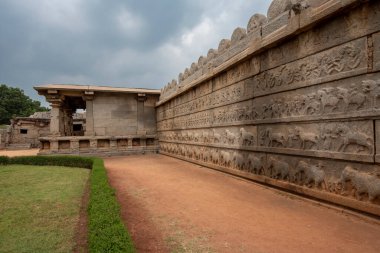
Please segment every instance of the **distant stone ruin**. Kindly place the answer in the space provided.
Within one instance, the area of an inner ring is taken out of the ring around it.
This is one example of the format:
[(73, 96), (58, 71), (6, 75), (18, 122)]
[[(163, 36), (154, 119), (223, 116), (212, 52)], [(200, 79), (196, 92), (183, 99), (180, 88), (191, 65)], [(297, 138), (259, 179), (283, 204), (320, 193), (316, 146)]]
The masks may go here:
[[(40, 142), (39, 138), (43, 137), (47, 137), (50, 133), (50, 120), (51, 116), (50, 111), (46, 112), (37, 112), (32, 115), (28, 117), (16, 117), (13, 119), (11, 119), (11, 124), (5, 129), (0, 129), (0, 148), (5, 148), (9, 150), (36, 148), (40, 148)], [(83, 135), (85, 127), (85, 113), (75, 113), (72, 115), (73, 119), (73, 135)]]
[(380, 137), (380, 1), (334, 0), (274, 0), (270, 6), (267, 15), (254, 14), (245, 28), (235, 28), (230, 39), (222, 39), (217, 49), (210, 49), (206, 56), (202, 56), (174, 80), (170, 82), (162, 89), (157, 108), (157, 128), (159, 136), (160, 153), (247, 178), (252, 180), (380, 216)]

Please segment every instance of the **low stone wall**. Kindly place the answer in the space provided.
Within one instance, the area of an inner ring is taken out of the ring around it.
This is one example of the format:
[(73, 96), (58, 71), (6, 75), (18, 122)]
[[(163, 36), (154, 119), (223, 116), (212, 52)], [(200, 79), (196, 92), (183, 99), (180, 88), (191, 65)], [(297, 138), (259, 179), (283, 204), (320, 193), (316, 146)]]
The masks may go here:
[(207, 57), (200, 57), (199, 61), (179, 75), (178, 81), (172, 81), (164, 88), (157, 106), (157, 120), (161, 153), (248, 178), (267, 184), (304, 194), (380, 216), (380, 157), (379, 153), (380, 115), (380, 1), (328, 0), (290, 1), (275, 0), (269, 8), (267, 17), (259, 14), (253, 15), (246, 29), (239, 28), (234, 31), (230, 40), (222, 40), (217, 50), (210, 50)]
[(46, 137), (40, 138), (41, 146), (39, 153), (39, 155), (55, 154), (89, 155), (113, 156), (118, 155), (138, 154), (151, 153), (158, 153), (158, 141), (155, 135), (148, 135), (144, 136), (138, 135), (130, 135), (128, 136), (81, 136), (76, 137), (72, 136), (68, 137)]

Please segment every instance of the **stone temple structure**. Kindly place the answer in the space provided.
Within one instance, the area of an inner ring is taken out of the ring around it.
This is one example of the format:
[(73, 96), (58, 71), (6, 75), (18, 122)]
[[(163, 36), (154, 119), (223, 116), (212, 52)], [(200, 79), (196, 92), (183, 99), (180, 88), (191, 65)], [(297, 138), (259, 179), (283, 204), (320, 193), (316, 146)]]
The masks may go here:
[[(52, 85), (36, 87), (39, 93), (45, 96), (52, 106), (52, 117), (50, 127), (50, 136), (41, 139), (43, 146), (41, 153), (128, 153), (153, 151), (242, 177), (261, 183), (312, 197), (371, 214), (380, 216), (380, 4), (379, 0), (273, 0), (266, 15), (254, 13), (245, 28), (236, 28), (229, 39), (222, 39), (216, 49), (211, 49), (164, 87), (161, 91), (87, 86), (72, 86)], [(71, 137), (71, 114), (78, 108), (85, 109), (87, 114), (86, 130), (83, 137)]]
[[(11, 124), (5, 129), (0, 129), (0, 148), (5, 148), (9, 150), (19, 149), (40, 148), (40, 143), (39, 138), (49, 136), (50, 132), (50, 119), (51, 117), (50, 112), (37, 112), (32, 115), (28, 117), (16, 117), (13, 119), (11, 119)], [(75, 113), (72, 115), (73, 119), (73, 135), (83, 135), (85, 127), (85, 113)]]
[[(54, 84), (35, 87), (39, 94), (44, 96), (51, 106), (51, 115), (49, 136), (40, 138), (41, 144), (40, 154), (62, 154), (113, 155), (152, 152), (157, 152), (158, 148), (156, 129), (156, 120), (155, 105), (159, 99), (160, 90), (103, 87), (97, 86), (65, 85)], [(73, 120), (73, 114), (77, 109), (82, 109), (86, 111), (86, 122), (85, 129), (82, 136), (75, 135)]]
[(253, 180), (262, 183), (380, 216), (380, 8), (380, 0), (273, 0), (266, 15), (254, 14), (245, 28), (236, 28), (229, 39), (222, 39), (216, 49), (209, 49), (207, 56), (202, 56), (163, 88), (157, 107), (157, 129), (159, 136), (160, 153)]

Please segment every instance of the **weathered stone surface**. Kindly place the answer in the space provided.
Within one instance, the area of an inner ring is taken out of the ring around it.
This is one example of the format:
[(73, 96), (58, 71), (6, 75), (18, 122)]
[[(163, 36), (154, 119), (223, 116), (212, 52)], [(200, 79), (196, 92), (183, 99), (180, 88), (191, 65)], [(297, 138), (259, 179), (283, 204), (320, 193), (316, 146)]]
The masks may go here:
[(373, 45), (374, 49), (373, 56), (374, 54), (373, 63), (373, 70), (379, 71), (380, 69), (380, 33), (377, 33), (373, 35)]

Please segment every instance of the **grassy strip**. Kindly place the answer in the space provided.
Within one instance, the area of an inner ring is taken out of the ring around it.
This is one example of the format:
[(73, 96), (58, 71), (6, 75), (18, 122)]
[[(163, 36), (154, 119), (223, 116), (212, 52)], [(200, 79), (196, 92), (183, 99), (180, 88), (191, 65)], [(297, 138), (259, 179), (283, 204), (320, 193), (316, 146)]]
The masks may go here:
[(88, 211), (89, 215), (89, 246), (90, 252), (135, 252), (135, 251), (132, 241), (121, 220), (120, 213), (120, 207), (116, 200), (114, 189), (111, 188), (108, 182), (105, 168), (102, 159), (95, 158), (92, 170), (91, 179), (91, 192)]
[(90, 189), (91, 192), (88, 210), (89, 228), (89, 248), (90, 252), (135, 252), (135, 250), (130, 236), (123, 224), (120, 215), (120, 206), (116, 199), (114, 189), (109, 185), (107, 175), (104, 166), (103, 160), (98, 158), (89, 158), (70, 156), (37, 156), (11, 157), (0, 156), (0, 165), (17, 164), (45, 166), (58, 166), (73, 167), (92, 168), (90, 179), (91, 184)]
[(10, 165), (4, 166), (0, 165), (0, 239), (0, 252), (29, 252), (48, 253), (71, 252), (76, 242), (75, 237), (75, 229), (78, 221), (80, 208), (84, 187), (90, 175), (89, 169), (50, 166)]

